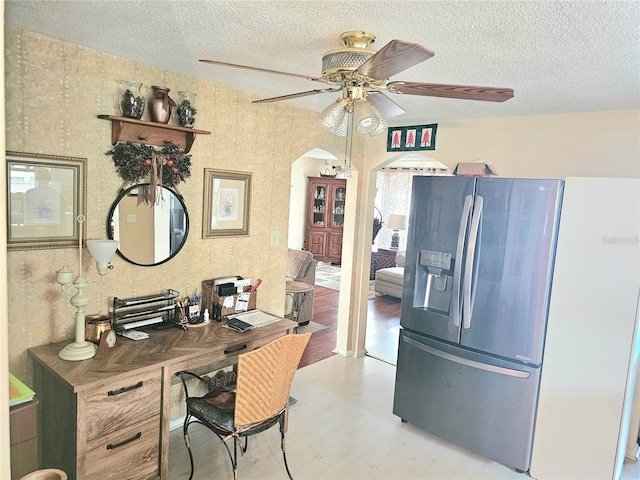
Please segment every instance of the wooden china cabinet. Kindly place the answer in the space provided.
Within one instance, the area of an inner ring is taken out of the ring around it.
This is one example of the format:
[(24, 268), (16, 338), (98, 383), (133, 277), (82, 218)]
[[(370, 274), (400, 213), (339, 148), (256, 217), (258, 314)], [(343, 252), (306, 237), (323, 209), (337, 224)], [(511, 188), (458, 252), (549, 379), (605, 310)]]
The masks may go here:
[(345, 219), (346, 187), (346, 179), (329, 177), (308, 177), (307, 223), (306, 242), (306, 249), (311, 252), (316, 260), (340, 264), (341, 260), (344, 217)]

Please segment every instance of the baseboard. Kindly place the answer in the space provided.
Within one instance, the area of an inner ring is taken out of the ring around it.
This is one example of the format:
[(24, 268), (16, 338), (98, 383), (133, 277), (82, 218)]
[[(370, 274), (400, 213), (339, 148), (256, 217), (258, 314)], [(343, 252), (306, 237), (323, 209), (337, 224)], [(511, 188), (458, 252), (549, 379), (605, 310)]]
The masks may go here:
[(367, 349), (362, 349), (357, 351), (356, 351), (353, 356), (357, 358), (361, 357), (366, 356), (367, 351), (365, 350)]
[(640, 458), (640, 445), (636, 444), (633, 448), (629, 447), (627, 448), (625, 456), (625, 460), (627, 460), (632, 463), (637, 463)]
[(338, 348), (332, 350), (332, 352), (344, 357), (356, 357), (356, 358), (365, 356), (367, 352), (366, 353), (366, 349), (358, 350), (359, 351), (349, 350), (336, 349)]
[(332, 352), (344, 357), (348, 357), (353, 356), (353, 351), (351, 350), (347, 350), (337, 349), (338, 348), (332, 350)]
[(184, 416), (183, 418), (170, 421), (169, 426), (169, 430), (171, 431), (182, 427), (184, 423), (184, 418), (185, 420)]

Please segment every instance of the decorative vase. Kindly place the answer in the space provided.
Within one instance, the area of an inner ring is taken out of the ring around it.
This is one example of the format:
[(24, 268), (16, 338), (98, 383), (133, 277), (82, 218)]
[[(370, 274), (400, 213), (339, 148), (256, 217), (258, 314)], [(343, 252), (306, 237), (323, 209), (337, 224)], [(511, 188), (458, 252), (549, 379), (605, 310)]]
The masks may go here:
[(159, 123), (167, 124), (171, 116), (172, 108), (175, 107), (175, 103), (169, 96), (170, 89), (162, 86), (152, 86), (152, 95), (149, 101), (149, 114), (151, 121)]
[(119, 98), (119, 104), (121, 113), (123, 117), (139, 119), (143, 116), (145, 102), (144, 98), (140, 92), (140, 88), (142, 87), (142, 83), (138, 83), (130, 81), (121, 81), (122, 89)]
[(193, 128), (195, 121), (195, 115), (198, 111), (195, 107), (194, 100), (197, 94), (184, 91), (179, 91), (179, 102), (176, 110), (177, 112), (177, 121), (180, 126), (185, 127)]

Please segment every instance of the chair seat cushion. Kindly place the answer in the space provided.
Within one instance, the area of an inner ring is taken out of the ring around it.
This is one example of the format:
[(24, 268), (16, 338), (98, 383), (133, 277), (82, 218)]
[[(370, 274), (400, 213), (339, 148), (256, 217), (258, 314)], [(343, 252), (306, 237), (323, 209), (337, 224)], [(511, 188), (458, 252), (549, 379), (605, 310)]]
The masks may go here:
[(221, 392), (215, 390), (202, 397), (191, 397), (187, 399), (187, 404), (189, 409), (194, 415), (202, 420), (225, 429), (230, 432), (234, 430), (234, 416), (235, 394), (230, 392)]

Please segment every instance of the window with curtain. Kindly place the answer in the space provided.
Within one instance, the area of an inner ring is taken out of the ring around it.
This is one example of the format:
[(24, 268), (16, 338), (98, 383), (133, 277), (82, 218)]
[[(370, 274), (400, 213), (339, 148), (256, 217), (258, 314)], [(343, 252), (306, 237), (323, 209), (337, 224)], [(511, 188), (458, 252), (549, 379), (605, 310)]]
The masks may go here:
[[(375, 239), (373, 247), (386, 249), (390, 248), (393, 231), (387, 228), (389, 214), (397, 214), (409, 216), (412, 184), (413, 175), (451, 175), (447, 168), (386, 167), (377, 172), (375, 206), (377, 210), (374, 216), (382, 216), (383, 225)], [(407, 231), (400, 231), (399, 251), (406, 250)]]

